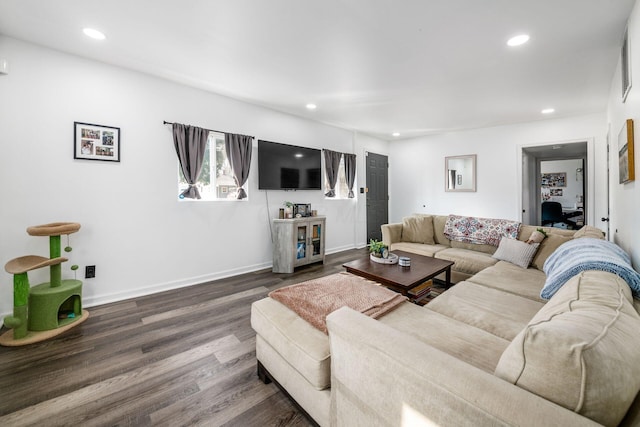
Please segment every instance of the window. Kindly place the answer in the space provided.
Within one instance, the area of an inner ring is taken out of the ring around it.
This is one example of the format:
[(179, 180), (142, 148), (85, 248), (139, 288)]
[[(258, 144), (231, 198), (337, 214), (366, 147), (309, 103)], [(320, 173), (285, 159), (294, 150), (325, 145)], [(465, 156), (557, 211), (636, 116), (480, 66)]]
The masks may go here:
[[(209, 132), (209, 135), (205, 152), (203, 164), (200, 176), (196, 184), (201, 196), (201, 200), (236, 200), (237, 188), (226, 153), (225, 146), (225, 138), (223, 133)], [(178, 189), (179, 193), (188, 188), (188, 184), (184, 177), (180, 167), (178, 167)]]
[[(324, 197), (329, 200), (334, 199), (348, 199), (349, 190), (346, 180), (344, 156), (342, 156), (340, 160), (338, 171), (338, 175), (336, 184), (335, 189), (335, 197), (331, 198), (327, 197)], [(324, 192), (326, 193), (330, 190), (329, 183), (325, 172), (324, 177)], [(354, 189), (356, 187), (354, 184)]]

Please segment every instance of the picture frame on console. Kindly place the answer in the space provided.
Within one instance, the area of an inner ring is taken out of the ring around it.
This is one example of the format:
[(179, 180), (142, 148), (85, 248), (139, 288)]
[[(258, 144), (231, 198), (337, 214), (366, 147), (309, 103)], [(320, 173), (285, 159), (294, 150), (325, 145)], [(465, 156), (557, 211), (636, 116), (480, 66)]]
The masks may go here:
[(311, 216), (311, 204), (295, 204), (294, 207), (294, 216), (300, 215), (302, 217), (307, 217)]

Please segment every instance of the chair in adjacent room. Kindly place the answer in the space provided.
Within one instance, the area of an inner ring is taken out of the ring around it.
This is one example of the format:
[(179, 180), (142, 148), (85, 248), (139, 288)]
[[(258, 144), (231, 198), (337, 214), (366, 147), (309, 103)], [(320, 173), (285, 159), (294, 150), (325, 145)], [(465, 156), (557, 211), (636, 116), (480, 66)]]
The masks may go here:
[(565, 217), (564, 217), (561, 203), (552, 201), (546, 201), (542, 203), (542, 219), (541, 224), (542, 226), (549, 225), (552, 227), (557, 223), (566, 223)]

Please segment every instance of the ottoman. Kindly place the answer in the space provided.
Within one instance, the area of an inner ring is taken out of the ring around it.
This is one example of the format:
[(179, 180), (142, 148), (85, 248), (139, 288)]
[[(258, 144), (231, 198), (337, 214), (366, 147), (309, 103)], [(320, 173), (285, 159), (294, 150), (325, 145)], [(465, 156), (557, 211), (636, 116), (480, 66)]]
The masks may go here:
[(283, 304), (271, 298), (265, 298), (253, 303), (251, 309), (251, 326), (256, 332), (256, 355), (258, 362), (258, 374), (261, 380), (267, 383), (273, 380), (312, 418), (321, 426), (329, 426), (330, 400), (330, 357), (328, 336), (312, 326)]
[[(256, 333), (256, 352), (259, 378), (266, 383), (273, 381), (296, 402), (302, 411), (322, 426), (330, 424), (330, 406), (331, 362), (328, 335), (317, 328), (324, 329), (324, 316), (345, 305), (376, 318), (398, 310), (405, 305), (414, 305), (407, 302), (405, 297), (381, 287), (376, 283), (351, 273), (343, 272), (277, 290), (268, 297), (253, 303), (251, 309), (251, 325)], [(297, 309), (289, 309), (292, 303)]]

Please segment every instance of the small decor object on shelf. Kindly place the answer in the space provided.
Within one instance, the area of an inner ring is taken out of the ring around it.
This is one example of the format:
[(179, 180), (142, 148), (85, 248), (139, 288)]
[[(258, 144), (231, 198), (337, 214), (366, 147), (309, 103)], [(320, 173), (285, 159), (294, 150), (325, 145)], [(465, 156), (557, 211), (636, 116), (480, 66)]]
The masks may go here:
[(96, 160), (116, 162), (120, 162), (120, 128), (78, 122), (74, 122), (74, 159)]
[(286, 219), (290, 219), (293, 218), (293, 208), (294, 204), (292, 202), (286, 201), (282, 204), (285, 206), (284, 211), (284, 216)]

